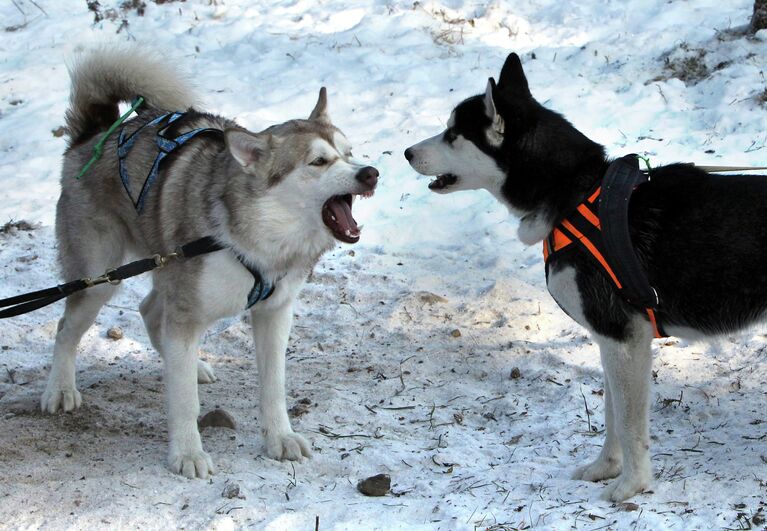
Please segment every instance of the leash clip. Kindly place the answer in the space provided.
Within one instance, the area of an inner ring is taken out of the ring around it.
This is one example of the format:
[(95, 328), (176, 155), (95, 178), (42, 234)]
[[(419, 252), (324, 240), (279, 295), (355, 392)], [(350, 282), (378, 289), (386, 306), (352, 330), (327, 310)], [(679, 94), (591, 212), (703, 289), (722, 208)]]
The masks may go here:
[(100, 276), (93, 279), (85, 279), (87, 285), (89, 280), (91, 283), (87, 286), (89, 287), (101, 284), (108, 283), (112, 285), (118, 285), (121, 283), (121, 279), (115, 279), (111, 278), (110, 274), (116, 272), (116, 269), (112, 268), (105, 271), (105, 273)]
[(157, 254), (152, 257), (154, 260), (156, 267), (161, 268), (167, 265), (171, 260), (179, 258), (180, 254), (178, 252), (174, 252), (164, 256)]
[(89, 288), (98, 285), (106, 283), (113, 285), (117, 285), (121, 283), (121, 279), (115, 279), (111, 278), (110, 274), (116, 272), (116, 269), (112, 268), (105, 271), (105, 273), (95, 278), (86, 277), (80, 280)]

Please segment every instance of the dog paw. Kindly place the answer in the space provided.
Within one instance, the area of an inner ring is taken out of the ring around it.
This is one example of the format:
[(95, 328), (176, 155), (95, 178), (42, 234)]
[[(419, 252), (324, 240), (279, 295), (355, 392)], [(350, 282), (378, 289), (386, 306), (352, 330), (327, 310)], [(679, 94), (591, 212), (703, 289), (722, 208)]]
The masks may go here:
[(615, 502), (621, 502), (631, 497), (644, 491), (649, 485), (649, 481), (639, 476), (630, 476), (622, 473), (619, 477), (607, 485), (602, 494), (602, 499)]
[(217, 378), (212, 368), (209, 364), (201, 360), (197, 360), (197, 380), (199, 384), (208, 384), (217, 381)]
[(191, 479), (198, 478), (205, 479), (210, 475), (215, 474), (215, 468), (209, 455), (204, 450), (197, 450), (182, 453), (178, 452), (171, 452), (168, 459), (168, 463), (171, 470), (176, 473)]
[(621, 472), (621, 460), (614, 458), (607, 458), (600, 455), (595, 461), (587, 465), (577, 468), (571, 477), (575, 480), (590, 481), (598, 481), (617, 477)]
[(67, 412), (80, 407), (82, 402), (81, 395), (77, 389), (73, 386), (51, 386), (49, 385), (44, 392), (40, 402), (42, 411), (53, 414), (60, 410)]
[(282, 460), (301, 461), (305, 457), (311, 457), (311, 450), (308, 442), (303, 436), (291, 431), (290, 432), (271, 435), (267, 433), (266, 440), (267, 454), (271, 459)]

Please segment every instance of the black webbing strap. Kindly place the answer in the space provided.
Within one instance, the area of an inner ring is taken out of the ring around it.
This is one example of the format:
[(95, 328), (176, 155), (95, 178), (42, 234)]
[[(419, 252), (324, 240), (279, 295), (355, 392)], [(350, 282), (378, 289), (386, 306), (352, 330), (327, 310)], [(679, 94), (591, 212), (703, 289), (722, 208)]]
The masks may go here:
[(609, 167), (603, 179), (599, 207), (599, 216), (603, 241), (608, 260), (623, 285), (622, 294), (630, 303), (643, 308), (657, 308), (659, 303), (657, 293), (650, 284), (646, 274), (637, 257), (630, 237), (628, 221), (629, 200), (634, 190), (638, 185), (647, 181), (647, 175), (640, 171), (636, 155), (628, 155), (614, 161)]
[(225, 248), (212, 237), (207, 236), (181, 246), (173, 253), (164, 256), (158, 255), (148, 258), (138, 260), (107, 271), (102, 275), (94, 279), (85, 278), (69, 282), (55, 287), (20, 295), (0, 300), (0, 308), (6, 308), (0, 312), (0, 319), (12, 317), (38, 309), (53, 303), (78, 291), (104, 283), (117, 284), (124, 280), (166, 265), (172, 259), (185, 259), (220, 250)]

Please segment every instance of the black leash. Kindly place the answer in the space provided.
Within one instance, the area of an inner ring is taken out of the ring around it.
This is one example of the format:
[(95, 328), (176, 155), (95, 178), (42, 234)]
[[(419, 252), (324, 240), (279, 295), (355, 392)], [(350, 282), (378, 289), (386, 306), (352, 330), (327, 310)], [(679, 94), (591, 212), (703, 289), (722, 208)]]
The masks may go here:
[(174, 252), (167, 255), (156, 254), (151, 257), (135, 261), (107, 271), (100, 276), (92, 279), (87, 277), (50, 288), (0, 300), (0, 308), (6, 308), (0, 312), (0, 319), (12, 317), (33, 311), (53, 303), (74, 293), (94, 286), (106, 283), (117, 285), (123, 280), (164, 266), (174, 259), (186, 259), (221, 250), (226, 248), (210, 236), (207, 236), (181, 246)]

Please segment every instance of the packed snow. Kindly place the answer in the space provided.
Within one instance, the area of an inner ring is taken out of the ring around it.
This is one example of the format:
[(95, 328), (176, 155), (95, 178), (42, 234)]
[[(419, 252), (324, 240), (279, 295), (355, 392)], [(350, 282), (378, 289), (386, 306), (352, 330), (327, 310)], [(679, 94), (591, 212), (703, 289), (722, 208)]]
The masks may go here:
[[(767, 329), (763, 327), (706, 343), (656, 340), (651, 422), (653, 489), (618, 505), (599, 499), (604, 484), (569, 480), (575, 467), (596, 457), (602, 442), (604, 400), (598, 352), (586, 333), (559, 310), (546, 291), (540, 247), (525, 247), (516, 239), (516, 220), (486, 192), (434, 195), (401, 156), (405, 147), (442, 130), (454, 104), (481, 91), (511, 50), (520, 53), (533, 94), (615, 155), (645, 153), (652, 164), (679, 161), (713, 164), (767, 165), (767, 95), (764, 75), (767, 35), (745, 36), (753, 0), (650, 0), (388, 1), (220, 0), (102, 2), (93, 12), (84, 1), (0, 0), (0, 224), (12, 221), (0, 232), (0, 298), (59, 283), (53, 225), (65, 139), (60, 134), (69, 91), (65, 62), (80, 48), (108, 42), (139, 42), (161, 50), (189, 72), (207, 108), (254, 130), (310, 113), (320, 87), (328, 86), (331, 117), (353, 143), (356, 155), (382, 171), (375, 197), (355, 203), (355, 216), (364, 227), (359, 245), (340, 245), (321, 260), (300, 296), (288, 352), (288, 403), (295, 429), (310, 438), (315, 456), (299, 464), (266, 459), (257, 414), (255, 361), (246, 316), (222, 321), (204, 336), (201, 356), (214, 367), (220, 381), (199, 387), (203, 413), (219, 407), (233, 415), (237, 429), (206, 428), (201, 436), (219, 471), (211, 480), (189, 480), (171, 473), (165, 464), (167, 438), (160, 362), (143, 329), (136, 307), (150, 285), (144, 277), (126, 283), (81, 342), (77, 376), (84, 407), (70, 414), (44, 415), (38, 411), (62, 303), (2, 322), (0, 342), (0, 527), (62, 529), (190, 528), (339, 529), (695, 529), (764, 527), (767, 509)], [(365, 497), (356, 490), (358, 481), (382, 472), (391, 476), (392, 491), (384, 497)], [(112, 326), (123, 330), (122, 340), (106, 336)]]

